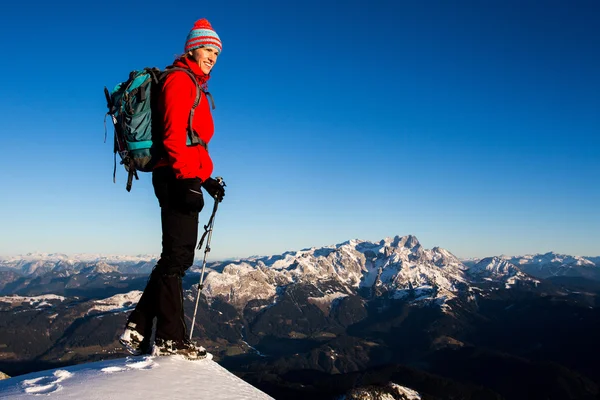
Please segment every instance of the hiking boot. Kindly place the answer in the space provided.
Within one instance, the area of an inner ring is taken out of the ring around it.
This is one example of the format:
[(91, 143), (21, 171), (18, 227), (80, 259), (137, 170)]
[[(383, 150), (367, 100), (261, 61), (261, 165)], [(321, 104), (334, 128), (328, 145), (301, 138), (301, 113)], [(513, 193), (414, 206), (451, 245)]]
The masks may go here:
[(133, 355), (140, 355), (146, 352), (147, 348), (146, 350), (144, 343), (144, 336), (135, 330), (136, 324), (128, 323), (125, 330), (119, 338), (119, 342), (125, 347), (127, 351)]
[(166, 355), (181, 355), (190, 360), (197, 360), (207, 358), (207, 353), (205, 348), (201, 346), (198, 346), (193, 342), (187, 339), (179, 340), (169, 340), (160, 338), (156, 338), (154, 345), (153, 355), (163, 356)]

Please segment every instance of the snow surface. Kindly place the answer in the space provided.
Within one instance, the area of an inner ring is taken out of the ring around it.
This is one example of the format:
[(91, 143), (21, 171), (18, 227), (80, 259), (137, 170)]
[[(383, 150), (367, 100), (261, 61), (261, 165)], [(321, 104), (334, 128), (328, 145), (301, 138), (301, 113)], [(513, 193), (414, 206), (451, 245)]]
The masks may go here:
[(211, 360), (188, 361), (178, 356), (161, 357), (153, 356), (138, 356), (78, 365), (64, 368), (33, 373), (0, 381), (0, 398), (4, 400), (29, 399), (33, 396), (42, 395), (46, 398), (57, 399), (113, 400), (124, 399), (130, 400), (165, 399), (229, 400), (272, 399), (271, 397), (237, 377)]

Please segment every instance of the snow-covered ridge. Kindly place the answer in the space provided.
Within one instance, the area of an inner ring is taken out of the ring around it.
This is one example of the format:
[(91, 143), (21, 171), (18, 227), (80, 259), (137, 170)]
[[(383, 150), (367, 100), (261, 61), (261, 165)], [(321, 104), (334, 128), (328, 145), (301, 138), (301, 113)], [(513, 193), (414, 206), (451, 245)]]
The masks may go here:
[(128, 311), (135, 306), (138, 302), (142, 294), (142, 291), (136, 290), (126, 293), (122, 294), (118, 294), (108, 298), (100, 300), (95, 300), (92, 305), (88, 312), (89, 313), (93, 311), (106, 312), (121, 312)]
[(143, 255), (111, 255), (101, 254), (79, 253), (70, 255), (59, 253), (28, 253), (23, 255), (7, 256), (0, 256), (0, 260), (8, 263), (18, 261), (45, 261), (54, 262), (58, 261), (73, 262), (97, 262), (101, 261), (112, 262), (136, 262), (147, 261), (158, 258), (158, 255), (153, 255), (149, 254)]
[[(495, 257), (502, 260), (506, 260), (516, 266), (525, 265), (546, 266), (551, 264), (558, 265), (576, 267), (600, 267), (600, 256), (575, 256), (555, 253), (554, 251), (542, 254), (532, 254), (513, 256), (503, 254)], [(464, 258), (460, 260), (466, 263), (474, 264), (483, 260), (482, 258)]]
[(517, 276), (524, 278), (526, 277), (519, 268), (510, 262), (509, 260), (497, 257), (489, 257), (481, 260), (469, 269), (468, 273), (472, 276), (490, 278), (490, 277), (494, 278), (505, 279)]
[(421, 400), (421, 396), (418, 392), (406, 387), (390, 382), (384, 386), (372, 386), (362, 387), (351, 390), (349, 394), (341, 397), (337, 400), (369, 400), (373, 399), (388, 400), (402, 399), (407, 400)]
[(341, 299), (349, 295), (345, 293), (336, 292), (334, 293), (328, 293), (321, 297), (308, 297), (308, 302), (314, 304), (322, 310), (327, 316), (331, 310), (333, 305), (336, 300)]
[(518, 257), (502, 256), (499, 258), (506, 260), (519, 268), (523, 272), (538, 278), (563, 277), (581, 277), (593, 279), (600, 279), (600, 257), (590, 257), (572, 256), (551, 252), (543, 254), (527, 255)]
[(539, 254), (519, 256), (501, 256), (501, 258), (508, 260), (514, 264), (518, 265), (531, 264), (539, 265), (558, 264), (565, 266), (572, 266), (593, 267), (597, 266), (595, 262), (591, 260), (592, 257), (586, 258), (588, 257), (575, 256), (553, 253), (555, 252), (549, 252), (544, 254)]
[(50, 301), (59, 301), (61, 302), (65, 300), (65, 297), (52, 294), (46, 294), (48, 295), (32, 296), (20, 296), (16, 295), (6, 296), (0, 297), (0, 302), (5, 303), (14, 304), (18, 304), (27, 303), (31, 306), (38, 307), (47, 306), (51, 305)]
[(447, 250), (437, 247), (425, 250), (414, 236), (410, 236), (385, 238), (379, 242), (352, 240), (340, 244), (285, 253), (281, 255), (243, 260), (226, 264), (221, 272), (212, 272), (207, 276), (205, 290), (207, 297), (222, 297), (231, 303), (240, 307), (253, 299), (269, 300), (277, 294), (277, 288), (294, 283), (307, 283), (316, 284), (335, 281), (341, 291), (337, 293), (324, 292), (322, 302), (354, 292), (359, 289), (393, 292), (397, 291), (403, 293), (419, 288), (427, 292), (426, 297), (447, 300), (455, 297), (458, 287), (466, 283), (465, 266)]
[(30, 253), (25, 255), (0, 258), (0, 270), (12, 270), (27, 276), (31, 275), (38, 276), (51, 272), (64, 276), (69, 276), (77, 273), (84, 272), (88, 274), (104, 274), (113, 272), (128, 273), (145, 273), (151, 270), (155, 264), (158, 256), (150, 255), (127, 256), (117, 255), (82, 254), (68, 255), (60, 254)]
[(539, 281), (524, 273), (516, 266), (506, 259), (495, 257), (491, 257), (483, 259), (474, 265), (468, 270), (468, 274), (474, 279), (479, 280), (499, 281), (504, 282), (507, 289), (514, 285), (519, 281), (529, 281), (535, 284), (539, 283)]

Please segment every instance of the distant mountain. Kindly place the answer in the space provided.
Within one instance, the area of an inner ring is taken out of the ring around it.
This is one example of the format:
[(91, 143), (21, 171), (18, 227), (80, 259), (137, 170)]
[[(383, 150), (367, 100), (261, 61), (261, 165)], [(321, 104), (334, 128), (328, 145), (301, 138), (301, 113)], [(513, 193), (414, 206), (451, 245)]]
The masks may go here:
[(596, 280), (600, 280), (600, 257), (584, 257), (564, 255), (551, 252), (544, 254), (529, 255), (518, 257), (503, 257), (520, 268), (523, 272), (539, 278), (546, 278), (556, 276), (561, 276), (582, 277)]
[(144, 281), (156, 263), (156, 259), (146, 256), (110, 256), (82, 255), (68, 256), (60, 254), (29, 254), (21, 257), (4, 258), (0, 260), (0, 295), (16, 294), (26, 296), (53, 294), (65, 296), (82, 296), (92, 298), (97, 298), (139, 288), (138, 282)]
[[(278, 261), (301, 255), (316, 257), (327, 254), (338, 248), (362, 244), (366, 248), (370, 246), (374, 248), (382, 246), (383, 242), (390, 244), (395, 241), (404, 240), (409, 244), (406, 248), (416, 247), (417, 251), (429, 252), (431, 257), (437, 257), (437, 263), (447, 258), (465, 272), (483, 260), (503, 260), (511, 264), (522, 272), (537, 278), (547, 278), (553, 276), (579, 276), (600, 280), (600, 256), (590, 256), (586, 257), (563, 255), (552, 252), (547, 253), (521, 256), (494, 256), (481, 259), (474, 258), (460, 260), (446, 250), (437, 247), (430, 250), (422, 249), (416, 238), (410, 235), (403, 238), (397, 237), (385, 239), (379, 243), (357, 240), (352, 240), (338, 245), (307, 249), (296, 252), (288, 252), (281, 255), (264, 257), (254, 256), (239, 260), (227, 260), (209, 263), (210, 268), (221, 271), (225, 266), (247, 264), (252, 267), (262, 265), (269, 267)], [(49, 273), (53, 273), (58, 276), (68, 276), (82, 273), (104, 273), (117, 272), (123, 274), (148, 274), (159, 259), (157, 255), (139, 255), (135, 256), (84, 254), (67, 255), (58, 253), (29, 253), (24, 255), (11, 257), (0, 257), (0, 272), (9, 272), (15, 276), (42, 276)], [(191, 271), (196, 271), (200, 268), (192, 267)], [(360, 246), (355, 249), (362, 252)], [(390, 274), (392, 269), (386, 269)], [(437, 252), (437, 256), (432, 255)]]
[(490, 257), (481, 260), (468, 269), (468, 275), (474, 279), (492, 281), (500, 281), (505, 283), (509, 287), (519, 281), (528, 281), (535, 284), (539, 283), (536, 279), (524, 273), (516, 266), (507, 260), (496, 257)]
[(543, 254), (537, 254), (521, 256), (508, 256), (504, 255), (479, 259), (465, 259), (461, 260), (466, 267), (471, 268), (484, 260), (494, 259), (498, 262), (506, 262), (516, 267), (522, 272), (536, 278), (546, 279), (552, 277), (581, 277), (600, 281), (600, 257), (587, 257), (564, 255), (551, 252)]
[(154, 266), (157, 260), (156, 256), (147, 255), (131, 256), (82, 254), (70, 256), (62, 254), (31, 253), (21, 256), (0, 258), (0, 271), (10, 271), (18, 273), (24, 276), (41, 276), (48, 273), (54, 273), (61, 276), (68, 276), (82, 272), (82, 270), (94, 270), (101, 273), (114, 272), (118, 272), (126, 274), (141, 274), (148, 273)]

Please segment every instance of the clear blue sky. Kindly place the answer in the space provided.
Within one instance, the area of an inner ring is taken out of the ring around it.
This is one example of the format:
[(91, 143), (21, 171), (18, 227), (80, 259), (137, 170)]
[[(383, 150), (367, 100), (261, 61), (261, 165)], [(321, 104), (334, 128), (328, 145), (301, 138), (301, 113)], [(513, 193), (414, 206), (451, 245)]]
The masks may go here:
[[(116, 185), (112, 183), (112, 128), (105, 145), (103, 120), (106, 109), (102, 91), (126, 78), (130, 70), (147, 66), (165, 67), (183, 50), (185, 38), (196, 19), (207, 17), (223, 41), (223, 50), (208, 85), (218, 106), (214, 113), (216, 132), (211, 148), (216, 173), (227, 180), (227, 194), (216, 219), (211, 258), (274, 254), (353, 239), (379, 240), (387, 236), (414, 234), (427, 249), (438, 245), (461, 257), (552, 252), (600, 256), (600, 1), (366, 1), (159, 1), (119, 0), (80, 2), (36, 1), (7, 3), (0, 16), (2, 47), (0, 113), (2, 189), (0, 197), (0, 255), (40, 252), (139, 254), (160, 252), (159, 208), (147, 173), (126, 193), (126, 172), (119, 166)], [(204, 224), (210, 213), (210, 204), (201, 215)]]

